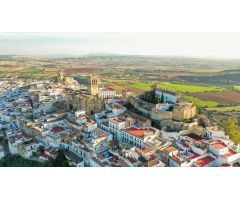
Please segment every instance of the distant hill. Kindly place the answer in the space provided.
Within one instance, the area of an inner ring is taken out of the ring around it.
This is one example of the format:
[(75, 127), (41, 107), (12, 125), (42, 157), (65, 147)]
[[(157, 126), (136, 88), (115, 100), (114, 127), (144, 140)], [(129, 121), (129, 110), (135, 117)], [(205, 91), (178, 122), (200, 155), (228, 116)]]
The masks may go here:
[(225, 73), (227, 74), (222, 74), (211, 76), (184, 76), (178, 77), (181, 79), (190, 82), (200, 83), (209, 84), (214, 84), (219, 85), (217, 84), (224, 85), (239, 85), (240, 83), (240, 73)]
[(113, 55), (109, 56), (92, 55), (87, 56), (77, 57), (70, 58), (72, 57), (55, 59), (56, 62), (63, 61), (67, 61), (73, 63), (78, 63), (84, 65), (94, 66), (98, 65), (106, 67), (136, 67), (134, 66), (142, 67), (153, 66), (180, 67), (193, 68), (191, 67), (197, 68), (210, 67), (226, 69), (236, 69), (240, 68), (240, 60), (234, 60), (212, 59), (191, 58), (183, 57), (172, 57), (150, 56), (141, 56)]
[(179, 68), (177, 67), (186, 68), (200, 68), (198, 69), (209, 67), (218, 68), (224, 70), (231, 70), (240, 69), (240, 60), (220, 59), (191, 58), (187, 57), (182, 57), (152, 56), (128, 55), (90, 54), (91, 55), (77, 56), (63, 55), (59, 56), (55, 55), (56, 57), (50, 55), (46, 57), (27, 56), (5, 55), (0, 56), (0, 61), (12, 61), (14, 60), (20, 62), (28, 61), (28, 63), (41, 63), (42, 65), (51, 64), (57, 65), (59, 67), (94, 67), (153, 67), (151, 66), (160, 67), (168, 67)]

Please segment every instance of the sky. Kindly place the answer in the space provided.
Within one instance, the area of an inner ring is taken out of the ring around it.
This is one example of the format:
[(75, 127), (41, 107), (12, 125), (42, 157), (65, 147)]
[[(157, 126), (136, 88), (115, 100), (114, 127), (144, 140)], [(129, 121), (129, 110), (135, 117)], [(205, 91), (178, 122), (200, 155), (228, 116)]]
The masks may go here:
[(201, 33), (187, 32), (189, 33), (177, 32), (168, 33), (164, 32), (138, 32), (134, 33), (122, 32), (110, 32), (106, 33), (102, 32), (82, 33), (37, 33), (31, 32), (5, 33), (1, 32), (0, 35), (0, 55), (6, 55), (10, 54), (19, 55), (37, 55), (41, 56), (62, 55), (70, 55), (77, 56), (91, 54), (113, 54), (136, 55), (147, 55), (170, 56), (185, 56), (194, 57), (217, 58), (240, 58), (240, 33)]

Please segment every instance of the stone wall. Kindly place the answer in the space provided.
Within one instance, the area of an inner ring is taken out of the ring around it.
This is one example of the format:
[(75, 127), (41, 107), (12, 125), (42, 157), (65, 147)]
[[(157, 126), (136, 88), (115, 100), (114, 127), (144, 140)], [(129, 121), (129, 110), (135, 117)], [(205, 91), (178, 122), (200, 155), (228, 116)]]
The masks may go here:
[(185, 119), (189, 119), (195, 117), (196, 115), (196, 107), (193, 103), (185, 102), (173, 104), (173, 111), (168, 111), (160, 110), (156, 108), (158, 104), (155, 104), (149, 103), (140, 99), (136, 97), (130, 96), (128, 99), (129, 102), (134, 108), (143, 113), (153, 120), (169, 120), (184, 121)]
[(172, 112), (170, 111), (162, 111), (157, 109), (153, 109), (151, 112), (151, 119), (154, 120), (171, 120), (173, 116)]
[(177, 121), (183, 121), (183, 120), (192, 118), (196, 116), (196, 106), (192, 103), (179, 103), (174, 106), (173, 113), (173, 119)]

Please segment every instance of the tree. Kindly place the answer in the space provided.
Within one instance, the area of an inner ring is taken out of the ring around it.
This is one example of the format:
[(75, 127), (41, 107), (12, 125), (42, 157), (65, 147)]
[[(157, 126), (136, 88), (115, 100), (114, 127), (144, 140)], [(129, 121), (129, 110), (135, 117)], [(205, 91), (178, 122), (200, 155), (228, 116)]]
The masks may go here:
[(45, 150), (44, 147), (45, 146), (39, 146), (38, 151), (42, 154), (43, 154)]
[(240, 143), (240, 125), (239, 127), (237, 119), (233, 118), (228, 118), (230, 119), (224, 120), (223, 125), (225, 133), (229, 135), (230, 139), (233, 140), (234, 143)]
[(59, 150), (58, 152), (58, 156), (56, 158), (53, 162), (53, 166), (56, 167), (69, 167), (69, 163), (67, 159), (64, 154), (64, 151), (63, 150)]

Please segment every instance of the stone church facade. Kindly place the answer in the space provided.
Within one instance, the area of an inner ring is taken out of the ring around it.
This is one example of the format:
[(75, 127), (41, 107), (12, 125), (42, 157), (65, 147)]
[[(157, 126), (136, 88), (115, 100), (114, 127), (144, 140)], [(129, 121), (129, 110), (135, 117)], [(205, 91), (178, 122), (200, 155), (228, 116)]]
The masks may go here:
[[(88, 78), (88, 87), (87, 94), (79, 92), (80, 91), (65, 88), (64, 97), (69, 104), (73, 109), (81, 110), (85, 110), (87, 114), (92, 114), (98, 112), (103, 108), (104, 104), (104, 100), (98, 97), (99, 85), (99, 76), (97, 75), (90, 75)], [(67, 86), (68, 85), (78, 85), (80, 86), (74, 78), (69, 76), (65, 77), (63, 73), (61, 72), (60, 71), (58, 81)]]

